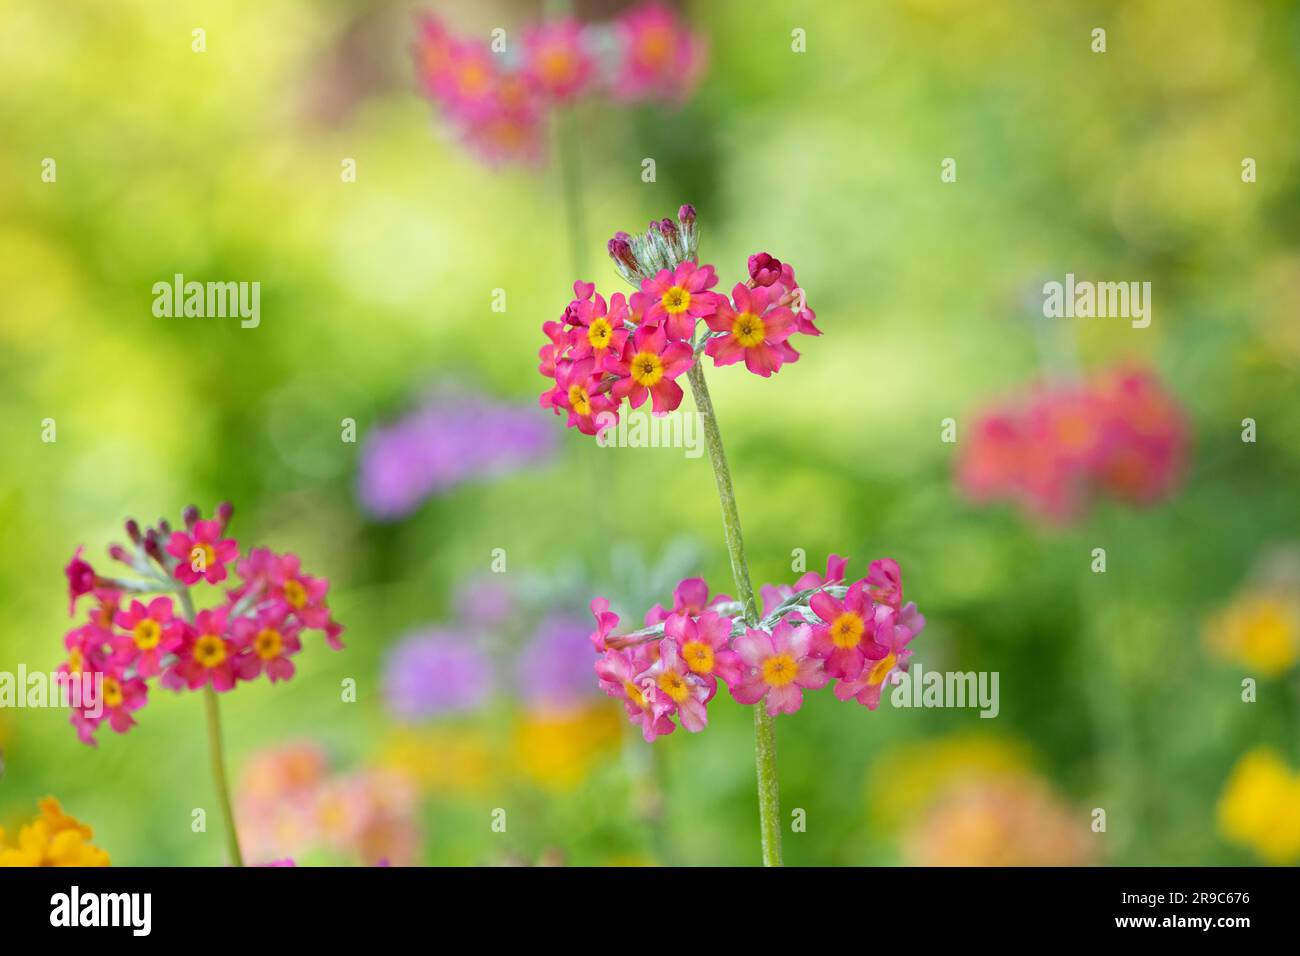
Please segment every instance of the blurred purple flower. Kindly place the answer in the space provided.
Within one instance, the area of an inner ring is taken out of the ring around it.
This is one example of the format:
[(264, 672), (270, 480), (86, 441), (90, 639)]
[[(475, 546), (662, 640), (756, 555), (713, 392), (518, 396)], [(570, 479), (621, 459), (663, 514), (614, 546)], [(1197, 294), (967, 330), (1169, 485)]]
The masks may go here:
[(476, 576), (460, 584), (456, 591), (453, 601), (456, 615), (460, 620), (471, 621), (480, 628), (492, 629), (504, 624), (511, 619), (515, 611), (513, 592), (500, 575), (493, 574)]
[(562, 710), (591, 697), (592, 691), (592, 657), (589, 636), (590, 622), (569, 613), (553, 613), (544, 618), (535, 635), (518, 655), (516, 674), (520, 695), (529, 706)]
[(384, 693), (389, 709), (401, 718), (416, 719), (449, 713), (473, 710), (482, 704), (491, 690), (493, 682), (492, 663), (485, 653), (455, 631), (431, 630), (417, 633), (401, 639), (389, 652), (384, 667)]
[(366, 440), (361, 453), (359, 488), (361, 504), (374, 518), (396, 519), (412, 512), (427, 498), (465, 482), (500, 475), (546, 459), (553, 450), (554, 432), (533, 408), (497, 401), (487, 396), (443, 388), (434, 392), (419, 408), (397, 421), (375, 428)]

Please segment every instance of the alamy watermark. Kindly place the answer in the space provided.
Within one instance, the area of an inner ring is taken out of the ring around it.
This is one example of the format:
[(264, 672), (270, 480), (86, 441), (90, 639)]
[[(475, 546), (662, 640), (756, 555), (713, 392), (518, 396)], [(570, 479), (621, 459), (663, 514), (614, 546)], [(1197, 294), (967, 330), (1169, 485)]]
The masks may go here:
[(1076, 281), (1074, 273), (1067, 273), (1064, 283), (1051, 280), (1043, 285), (1044, 302), (1042, 315), (1049, 318), (1129, 318), (1133, 328), (1147, 329), (1151, 322), (1151, 281), (1109, 282)]
[(891, 677), (894, 688), (890, 695), (891, 706), (898, 708), (980, 708), (980, 718), (995, 718), (1000, 711), (999, 692), (999, 672), (957, 672), (925, 671), (920, 663), (916, 662), (906, 671), (897, 671)]
[(661, 416), (656, 416), (643, 409), (630, 411), (619, 417), (613, 412), (603, 412), (596, 415), (597, 443), (601, 448), (681, 448), (688, 459), (699, 458), (703, 453), (703, 424), (698, 413), (675, 412)]
[(78, 885), (72, 885), (67, 893), (55, 893), (50, 899), (51, 909), (49, 921), (52, 927), (112, 927), (129, 928), (136, 937), (149, 936), (151, 931), (152, 894), (148, 892), (96, 893), (82, 893)]
[(260, 323), (260, 282), (234, 281), (221, 282), (211, 281), (205, 283), (185, 280), (183, 274), (175, 274), (171, 282), (159, 281), (151, 286), (154, 297), (152, 312), (155, 317), (197, 317), (220, 318), (240, 317), (241, 328), (256, 328)]
[(33, 671), (29, 674), (24, 664), (20, 664), (17, 672), (0, 671), (0, 708), (73, 708), (83, 711), (86, 716), (96, 719), (102, 715), (104, 706), (104, 674), (99, 672), (84, 672), (78, 673)]

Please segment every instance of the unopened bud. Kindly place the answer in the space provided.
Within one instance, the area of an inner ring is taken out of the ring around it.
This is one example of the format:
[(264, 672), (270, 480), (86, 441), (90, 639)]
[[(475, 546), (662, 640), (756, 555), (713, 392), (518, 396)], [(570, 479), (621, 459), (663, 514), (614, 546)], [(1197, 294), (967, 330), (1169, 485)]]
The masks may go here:
[(631, 236), (625, 232), (618, 232), (609, 241), (607, 246), (608, 252), (621, 276), (635, 286), (639, 286), (640, 280), (640, 269), (636, 255), (633, 249)]
[(781, 278), (782, 272), (782, 263), (766, 252), (761, 252), (750, 256), (748, 260), (748, 267), (750, 276), (756, 286), (771, 286)]

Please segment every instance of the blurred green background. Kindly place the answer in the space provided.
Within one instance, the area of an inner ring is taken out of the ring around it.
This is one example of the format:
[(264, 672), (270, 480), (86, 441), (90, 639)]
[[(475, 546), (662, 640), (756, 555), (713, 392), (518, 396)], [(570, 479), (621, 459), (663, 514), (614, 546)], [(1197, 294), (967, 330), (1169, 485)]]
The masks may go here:
[[(702, 254), (729, 288), (762, 249), (794, 264), (826, 335), (801, 341), (802, 360), (764, 381), (733, 367), (710, 372), (757, 583), (792, 581), (791, 550), (851, 555), (851, 573), (888, 554), (930, 623), (912, 647), (925, 668), (999, 671), (1002, 711), (862, 709), (823, 692), (777, 723), (783, 811), (806, 810), (806, 831), (785, 833), (787, 863), (1016, 862), (1257, 863), (1286, 783), (1246, 785), (1236, 809), (1265, 836), (1233, 840), (1217, 809), (1230, 773), (1247, 751), (1266, 745), (1297, 773), (1300, 679), (1293, 664), (1259, 674), (1242, 655), (1212, 656), (1202, 637), (1208, 619), (1251, 593), (1261, 561), (1296, 538), (1300, 506), (1300, 198), (1294, 108), (1300, 97), (1300, 8), (1288, 2), (724, 2), (687, 6), (712, 52), (700, 89), (683, 108), (578, 106), (590, 255), (584, 275), (608, 294), (620, 286), (602, 251), (606, 237), (694, 202), (703, 227)], [(604, 450), (570, 430), (548, 464), (449, 491), (401, 522), (376, 524), (357, 505), (358, 445), (339, 441), (341, 419), (355, 418), (362, 439), (432, 383), (449, 381), (529, 406), (545, 384), (536, 371), (541, 322), (559, 317), (574, 282), (555, 167), (488, 169), (449, 139), (413, 77), (414, 5), (404, 3), (4, 0), (0, 33), (0, 445), (6, 452), (0, 479), (0, 668), (57, 668), (68, 623), (62, 566), (79, 543), (98, 561), (128, 514), (146, 521), (231, 499), (239, 541), (299, 552), (307, 569), (327, 577), (349, 648), (335, 655), (311, 638), (288, 685), (248, 684), (222, 700), (234, 776), (270, 746), (312, 741), (339, 773), (393, 767), (417, 786), (417, 862), (754, 863), (759, 859), (750, 713), (721, 694), (705, 734), (676, 733), (648, 748), (604, 697), (566, 724), (527, 714), (506, 694), (478, 713), (405, 728), (385, 712), (379, 682), (385, 651), (400, 634), (446, 618), (458, 584), (490, 570), (492, 548), (506, 549), (508, 583), (544, 581), (582, 615), (588, 595), (609, 594), (631, 620), (689, 573), (733, 594), (709, 463), (671, 450)], [(1155, 367), (1189, 410), (1195, 438), (1186, 486), (1167, 504), (1143, 512), (1104, 504), (1071, 530), (1042, 531), (1008, 506), (976, 509), (957, 494), (940, 428), (1038, 374), (1044, 337), (1090, 369), (1135, 356)], [(200, 699), (154, 690), (133, 731), (83, 747), (61, 710), (0, 711), (0, 822), (12, 834), (47, 793), (91, 826), (116, 865), (222, 863), (220, 824), (192, 833), (191, 808), (213, 806)], [(1041, 319), (1040, 283), (1066, 272), (1154, 283), (1153, 324)], [(152, 284), (174, 275), (262, 282), (262, 325), (152, 315)], [(536, 20), (538, 3), (439, 2), (448, 24), (468, 34)], [(1292, 647), (1299, 639), (1289, 609), (1269, 635)], [(299, 862), (357, 862), (344, 852), (309, 850)], [(1259, 677), (1258, 702), (1242, 703), (1242, 677)], [(579, 3), (580, 14), (601, 19), (620, 5)], [(1107, 548), (1108, 573), (1090, 573), (1092, 548)], [(944, 157), (958, 160), (957, 183), (939, 182)], [(1107, 53), (1091, 52), (1092, 28), (1107, 29)], [(807, 31), (807, 53), (791, 53), (791, 29)], [(1257, 160), (1258, 182), (1242, 183), (1242, 158)], [(346, 677), (358, 681), (357, 703), (339, 701)], [(642, 158), (656, 158), (657, 182), (641, 181)], [(1258, 421), (1258, 442), (1240, 440), (1245, 417)], [(1106, 809), (1106, 833), (1091, 832), (1092, 808)], [(190, 51), (194, 28), (206, 29), (207, 53)], [(510, 813), (505, 834), (490, 828), (494, 808)], [(56, 419), (57, 443), (41, 442), (43, 419)], [(340, 181), (343, 159), (356, 159), (357, 182)], [(44, 158), (57, 160), (57, 182), (41, 181)]]

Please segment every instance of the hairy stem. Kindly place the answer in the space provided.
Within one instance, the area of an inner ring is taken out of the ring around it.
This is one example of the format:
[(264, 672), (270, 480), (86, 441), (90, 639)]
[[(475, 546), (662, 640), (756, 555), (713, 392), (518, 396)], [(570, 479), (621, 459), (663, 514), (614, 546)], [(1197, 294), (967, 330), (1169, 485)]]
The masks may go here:
[[(705, 378), (702, 361), (696, 359), (687, 375), (701, 420), (721, 506), (725, 538), (738, 596), (747, 626), (755, 627), (759, 624), (758, 611), (747, 565), (737, 504), (722, 440)], [(774, 720), (761, 703), (754, 706), (755, 746), (762, 860), (765, 866), (782, 866), (781, 831)]]
[[(219, 804), (225, 823), (228, 850), (232, 866), (240, 867), (244, 865), (235, 823), (226, 770), (218, 697), (217, 693), (209, 682), (204, 688), (206, 719), (212, 773)], [(195, 619), (195, 610), (188, 588), (180, 590), (180, 602), (186, 619), (192, 624)]]

